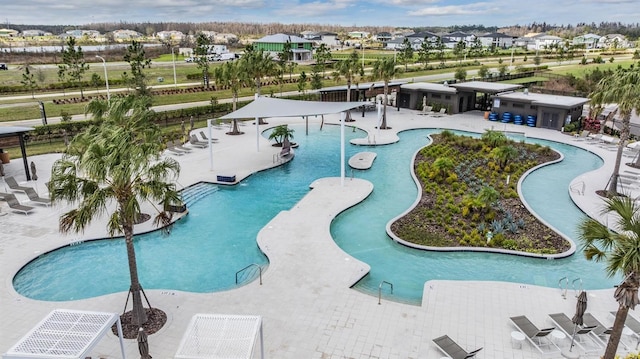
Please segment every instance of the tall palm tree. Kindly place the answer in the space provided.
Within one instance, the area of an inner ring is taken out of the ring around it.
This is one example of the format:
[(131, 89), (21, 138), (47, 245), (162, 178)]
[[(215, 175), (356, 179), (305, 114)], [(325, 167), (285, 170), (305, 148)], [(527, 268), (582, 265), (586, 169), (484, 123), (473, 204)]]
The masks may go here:
[(395, 65), (395, 63), (391, 57), (378, 60), (374, 63), (371, 75), (372, 80), (380, 80), (380, 79), (384, 81), (384, 94), (383, 115), (382, 124), (380, 125), (380, 129), (390, 129), (387, 125), (386, 111), (388, 99), (388, 86), (390, 81), (399, 73), (399, 69)]
[(100, 121), (74, 138), (62, 158), (53, 164), (49, 188), (53, 202), (67, 201), (71, 203), (77, 203), (77, 207), (61, 215), (59, 225), (61, 232), (81, 232), (95, 219), (107, 215), (107, 229), (111, 236), (123, 234), (125, 239), (131, 284), (129, 289), (133, 302), (133, 320), (139, 326), (147, 321), (146, 314), (142, 301), (143, 290), (139, 280), (134, 245), (133, 225), (142, 214), (141, 207), (143, 202), (151, 203), (158, 212), (153, 224), (166, 226), (170, 222), (171, 213), (167, 211), (170, 205), (181, 202), (174, 186), (179, 172), (179, 164), (171, 158), (161, 158), (162, 145), (160, 128), (153, 123), (153, 112), (149, 109), (150, 99), (131, 96), (121, 99), (111, 99), (108, 113), (102, 111), (106, 106), (102, 100), (88, 108), (97, 109), (96, 116)]
[(594, 219), (589, 218), (580, 223), (578, 232), (580, 239), (583, 243), (583, 251), (586, 258), (598, 262), (604, 262), (606, 266), (606, 271), (609, 276), (622, 275), (624, 279), (614, 292), (614, 297), (619, 304), (611, 334), (605, 352), (604, 359), (614, 359), (629, 309), (634, 309), (638, 302), (638, 289), (640, 285), (640, 207), (629, 197), (616, 196), (605, 200), (605, 205), (602, 214), (613, 214), (616, 219), (616, 232)]
[[(253, 86), (255, 89), (257, 94), (261, 95), (261, 83), (263, 78), (274, 75), (276, 72), (276, 66), (269, 53), (265, 53), (262, 49), (258, 50), (253, 47), (253, 45), (247, 45), (244, 55), (240, 58), (241, 67), (248, 77), (254, 80)], [(259, 123), (264, 124), (261, 118)]]
[(619, 113), (622, 118), (622, 125), (614, 169), (606, 190), (611, 195), (616, 194), (623, 151), (630, 132), (630, 121), (633, 110), (640, 114), (640, 68), (625, 69), (619, 68), (611, 75), (603, 78), (598, 84), (595, 91), (590, 94), (590, 98), (592, 106), (598, 106), (609, 103), (617, 103)]
[[(240, 63), (235, 61), (227, 61), (221, 66), (214, 69), (214, 76), (216, 85), (230, 89), (232, 93), (232, 110), (236, 112), (238, 96), (240, 89), (250, 82), (242, 68)], [(233, 128), (230, 134), (239, 134), (241, 133), (238, 128), (236, 118), (233, 121)]]
[[(346, 78), (347, 84), (347, 102), (351, 102), (351, 86), (354, 80), (356, 80), (358, 76), (364, 76), (364, 68), (362, 64), (359, 59), (358, 53), (354, 50), (349, 56), (346, 60), (342, 60), (335, 64), (335, 70), (333, 73), (333, 78), (337, 81), (342, 77)], [(350, 115), (350, 111), (347, 111), (347, 120), (352, 120)]]

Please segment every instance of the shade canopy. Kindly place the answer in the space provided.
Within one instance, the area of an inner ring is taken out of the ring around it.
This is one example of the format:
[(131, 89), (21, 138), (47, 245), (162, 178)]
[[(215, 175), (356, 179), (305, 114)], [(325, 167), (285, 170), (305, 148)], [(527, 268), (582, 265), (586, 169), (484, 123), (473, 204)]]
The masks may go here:
[(93, 348), (105, 334), (109, 332), (113, 324), (117, 323), (122, 355), (124, 359), (124, 352), (122, 332), (119, 316), (115, 313), (94, 312), (56, 309), (38, 324), (3, 355), (3, 359), (83, 359), (88, 356)]
[(253, 359), (253, 351), (256, 338), (259, 333), (261, 341), (261, 357), (264, 358), (262, 339), (262, 322), (260, 316), (251, 316), (208, 314), (196, 314), (192, 319), (182, 339), (178, 350), (175, 356), (176, 359)]
[(370, 102), (334, 102), (306, 101), (285, 99), (266, 97), (258, 97), (257, 99), (245, 106), (233, 112), (221, 117), (222, 120), (249, 118), (291, 117), (300, 117), (339, 113), (365, 105), (370, 105)]

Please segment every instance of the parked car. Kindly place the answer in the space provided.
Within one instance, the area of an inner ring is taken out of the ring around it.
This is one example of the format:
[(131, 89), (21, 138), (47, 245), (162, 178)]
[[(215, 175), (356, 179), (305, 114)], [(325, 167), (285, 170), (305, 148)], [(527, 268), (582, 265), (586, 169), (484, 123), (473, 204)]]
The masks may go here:
[(8, 67), (6, 63), (0, 63), (0, 70), (8, 70)]

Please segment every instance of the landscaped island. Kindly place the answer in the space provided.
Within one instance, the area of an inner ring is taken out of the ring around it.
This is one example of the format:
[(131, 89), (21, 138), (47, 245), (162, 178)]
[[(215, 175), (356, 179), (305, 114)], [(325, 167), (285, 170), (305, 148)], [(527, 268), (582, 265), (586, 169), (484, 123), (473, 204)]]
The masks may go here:
[(391, 229), (400, 239), (420, 245), (438, 247), (489, 247), (543, 254), (561, 253), (569, 249), (570, 243), (538, 220), (522, 204), (516, 189), (520, 177), (528, 170), (538, 165), (559, 159), (560, 155), (549, 147), (510, 140), (501, 132), (491, 130), (484, 133), (480, 139), (467, 136), (456, 135), (449, 131), (434, 135), (432, 144), (424, 148), (415, 157), (414, 170), (423, 190), (422, 198), (415, 208), (392, 224)]

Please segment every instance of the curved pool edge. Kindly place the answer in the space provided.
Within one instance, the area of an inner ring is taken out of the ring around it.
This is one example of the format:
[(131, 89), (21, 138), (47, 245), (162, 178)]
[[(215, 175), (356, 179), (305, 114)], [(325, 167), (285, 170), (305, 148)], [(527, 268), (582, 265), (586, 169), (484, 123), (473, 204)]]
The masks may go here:
[[(400, 218), (408, 214), (417, 206), (421, 199), (422, 195), (422, 188), (419, 181), (414, 171), (415, 158), (422, 147), (415, 152), (410, 163), (410, 173), (418, 191), (415, 202), (402, 213), (388, 221), (385, 228), (388, 236), (395, 242), (408, 247), (423, 250), (437, 252), (477, 252), (502, 254), (544, 259), (559, 259), (568, 257), (575, 253), (576, 247), (575, 243), (569, 238), (540, 217), (528, 204), (521, 193), (521, 184), (527, 175), (540, 168), (549, 165), (562, 161), (564, 157), (563, 153), (556, 152), (560, 154), (561, 158), (557, 160), (541, 164), (530, 169), (522, 175), (517, 185), (518, 196), (525, 207), (539, 221), (569, 242), (571, 246), (569, 250), (561, 253), (551, 254), (544, 254), (532, 253), (496, 248), (474, 247), (437, 247), (421, 245), (406, 241), (396, 235), (391, 229), (391, 225)], [(427, 146), (433, 141), (430, 134), (428, 136), (430, 142)], [(432, 129), (437, 130), (437, 128)]]

